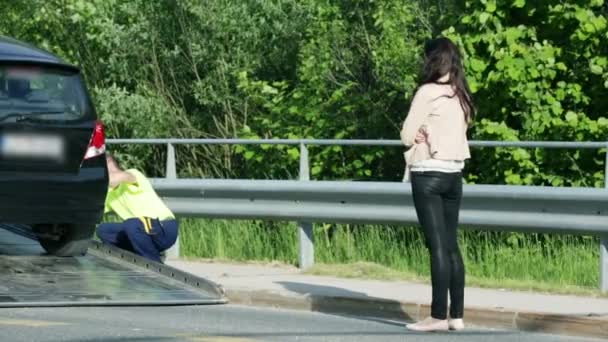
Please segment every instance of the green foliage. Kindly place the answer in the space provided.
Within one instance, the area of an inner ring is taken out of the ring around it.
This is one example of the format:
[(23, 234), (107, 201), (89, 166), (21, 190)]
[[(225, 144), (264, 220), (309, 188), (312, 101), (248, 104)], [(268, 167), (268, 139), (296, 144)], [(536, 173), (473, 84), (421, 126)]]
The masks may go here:
[[(597, 238), (553, 235), (492, 232), (461, 231), (458, 237), (467, 271), (467, 277), (479, 279), (475, 283), (490, 284), (494, 287), (504, 288), (506, 280), (512, 280), (534, 284), (536, 288), (551, 284), (551, 288), (563, 291), (565, 287), (574, 285), (589, 288), (596, 288), (598, 280), (597, 263), (599, 254)], [(328, 227), (315, 226), (315, 258), (318, 263), (345, 264), (364, 261), (376, 263), (400, 271), (428, 278), (430, 274), (429, 256), (420, 229), (408, 227), (332, 225)], [(297, 231), (294, 224), (278, 223), (269, 227), (261, 222), (214, 220), (185, 220), (180, 227), (182, 255), (189, 257), (215, 258), (233, 260), (280, 261), (297, 265)]]
[[(173, 137), (187, 137), (198, 132), (192, 126), (186, 115), (177, 108), (172, 106), (149, 90), (143, 89), (136, 93), (130, 93), (124, 89), (113, 86), (106, 88), (93, 88), (98, 103), (97, 110), (109, 134), (108, 138), (120, 138), (125, 136), (142, 138)], [(127, 145), (125, 146), (112, 146), (111, 149), (126, 166), (147, 169), (149, 174), (164, 175), (164, 165), (160, 163), (150, 163), (145, 161), (156, 160), (164, 160), (164, 150), (142, 145)]]
[[(354, 1), (350, 7), (341, 2), (322, 3), (309, 7), (310, 15), (297, 59), (293, 60), (297, 71), (293, 77), (270, 81), (257, 78), (245, 72), (240, 74), (239, 88), (256, 112), (247, 122), (240, 134), (250, 137), (279, 138), (394, 138), (406, 108), (403, 98), (404, 94), (411, 96), (415, 85), (414, 79), (419, 63), (419, 43), (429, 32), (419, 19), (420, 9), (415, 4), (398, 1)], [(402, 167), (387, 161), (396, 159), (396, 153), (388, 154), (384, 148), (349, 149), (338, 147), (320, 147), (311, 150), (311, 173), (315, 179), (332, 178), (351, 179), (396, 178)], [(252, 169), (263, 170), (256, 164), (280, 164), (282, 159), (274, 159), (274, 150), (265, 152), (249, 148), (238, 148), (236, 153), (246, 153), (245, 158), (255, 165)], [(288, 159), (297, 159), (296, 151), (291, 150)]]
[[(303, 0), (262, 1), (258, 0), (201, 2), (196, 0), (19, 0), (1, 2), (0, 33), (22, 39), (49, 50), (82, 67), (96, 103), (112, 137), (149, 137), (378, 138), (395, 139), (414, 91), (423, 41), (442, 32), (458, 41), (465, 55), (466, 70), (480, 115), (472, 131), (473, 138), (505, 140), (604, 140), (608, 129), (606, 116), (608, 77), (608, 54), (605, 42), (608, 37), (607, 8), (603, 0), (556, 1), (496, 0)], [(475, 151), (467, 169), (468, 182), (581, 186), (602, 186), (603, 151), (560, 151), (487, 148)], [(300, 151), (288, 146), (262, 147), (240, 146), (236, 147), (180, 148), (178, 154), (179, 169), (187, 175), (208, 175), (255, 178), (295, 178)], [(314, 179), (361, 179), (400, 180), (403, 163), (401, 149), (373, 148), (348, 148), (327, 146), (310, 148), (311, 170)], [(161, 172), (153, 158), (162, 158), (162, 151), (143, 147), (120, 150), (134, 163)]]
[[(0, 33), (26, 41), (51, 51), (82, 67), (100, 113), (108, 122), (109, 136), (124, 138), (150, 136), (201, 137), (236, 137), (250, 114), (247, 102), (237, 91), (238, 75), (242, 72), (251, 72), (264, 78), (277, 78), (294, 73), (295, 65), (287, 63), (297, 53), (299, 38), (307, 15), (299, 1), (289, 0), (272, 3), (256, 0), (228, 2), (116, 0), (48, 0), (19, 0), (0, 4), (0, 8), (5, 15), (0, 23)], [(240, 161), (229, 149), (205, 148), (196, 150), (179, 151), (185, 158), (178, 158), (179, 168), (190, 175), (231, 175), (243, 171), (234, 163)], [(142, 148), (135, 148), (131, 157), (133, 163), (154, 169), (156, 164)]]
[[(604, 42), (607, 36), (606, 9), (602, 1), (578, 1), (567, 4), (556, 1), (528, 2), (524, 0), (508, 1), (483, 0), (466, 2), (466, 14), (455, 25), (444, 32), (462, 45), (466, 54), (465, 62), (470, 82), (482, 121), (476, 126), (474, 137), (480, 139), (515, 140), (605, 140), (608, 132), (608, 121), (605, 117), (607, 101), (605, 95), (608, 77), (606, 70), (608, 51)], [(598, 176), (599, 164), (603, 157), (599, 151), (528, 151), (495, 149), (476, 153), (471, 169), (471, 181), (480, 179), (486, 182), (505, 182), (511, 184), (535, 184), (583, 186), (599, 186), (603, 180)]]
[[(0, 34), (27, 41), (55, 53), (82, 67), (99, 114), (106, 124), (109, 138), (190, 137), (396, 139), (414, 93), (424, 40), (442, 33), (454, 39), (462, 47), (467, 75), (479, 111), (472, 133), (474, 139), (501, 140), (605, 140), (608, 132), (608, 44), (608, 8), (604, 0), (275, 0), (204, 1), (196, 0), (17, 0), (0, 2)], [(466, 171), (468, 182), (603, 187), (605, 150), (560, 151), (539, 149), (475, 148)], [(297, 178), (299, 154), (298, 146), (178, 146), (177, 151), (178, 172), (183, 177)], [(401, 180), (403, 170), (402, 148), (309, 146), (312, 179)], [(110, 146), (126, 165), (142, 168), (152, 175), (163, 176), (165, 147), (123, 146)], [(344, 255), (323, 253), (322, 260), (352, 260), (360, 258), (391, 263), (397, 252), (378, 242), (379, 247), (339, 248)], [(516, 264), (507, 259), (516, 255), (515, 246), (536, 241), (514, 233), (486, 244), (499, 252), (494, 260), (488, 250), (488, 266), (481, 262), (478, 270), (493, 265)], [(282, 231), (272, 228), (263, 242), (250, 242), (245, 259), (282, 245)], [(529, 270), (542, 274), (533, 265), (542, 263), (544, 239), (529, 262)], [(370, 235), (369, 239), (390, 241), (390, 246), (405, 242), (410, 237)], [(286, 247), (272, 257), (293, 260), (295, 251)], [(330, 252), (335, 245), (328, 243), (321, 250)], [(213, 247), (212, 241), (206, 241), (202, 250)], [(475, 251), (480, 240), (470, 240)], [(596, 282), (585, 277), (583, 284)], [(559, 265), (549, 271), (558, 274)], [(292, 239), (285, 246), (294, 246)]]

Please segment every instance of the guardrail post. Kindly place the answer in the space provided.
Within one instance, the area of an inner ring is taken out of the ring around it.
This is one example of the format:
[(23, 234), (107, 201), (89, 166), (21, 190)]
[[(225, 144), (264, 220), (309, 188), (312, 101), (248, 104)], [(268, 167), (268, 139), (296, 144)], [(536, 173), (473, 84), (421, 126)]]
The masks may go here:
[(171, 179), (177, 179), (176, 166), (175, 149), (173, 145), (174, 144), (168, 143), (167, 146), (166, 168), (166, 178)]
[(600, 237), (600, 291), (603, 293), (608, 293), (608, 238), (605, 234)]
[[(599, 261), (600, 265), (600, 291), (604, 293), (608, 293), (608, 234), (600, 235), (600, 257)], [(606, 149), (605, 166), (605, 173), (604, 175), (605, 181), (604, 185), (607, 190), (608, 188), (608, 144)]]
[[(309, 222), (298, 222), (299, 240), (299, 269), (304, 270), (310, 267), (314, 264), (314, 247), (313, 224)], [(299, 177), (299, 181), (309, 181), (310, 179), (308, 153), (308, 148), (304, 143), (300, 143)]]
[[(175, 148), (172, 143), (167, 144), (166, 169), (166, 179), (176, 179), (177, 177), (176, 167)], [(166, 259), (178, 259), (180, 255), (179, 251), (180, 247), (179, 240), (179, 236), (175, 243), (172, 247), (165, 251)]]

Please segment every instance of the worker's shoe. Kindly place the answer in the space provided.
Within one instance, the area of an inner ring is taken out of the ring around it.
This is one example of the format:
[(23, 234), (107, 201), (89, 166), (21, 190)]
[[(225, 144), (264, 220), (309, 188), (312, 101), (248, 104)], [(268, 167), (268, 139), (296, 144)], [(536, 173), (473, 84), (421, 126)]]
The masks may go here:
[(428, 318), (416, 323), (406, 325), (406, 328), (413, 331), (425, 332), (442, 331), (448, 331), (449, 329), (448, 321), (444, 320), (436, 319), (432, 317), (428, 317)]
[(452, 330), (456, 331), (463, 330), (465, 327), (464, 322), (462, 318), (458, 319), (449, 319), (448, 322), (449, 329)]

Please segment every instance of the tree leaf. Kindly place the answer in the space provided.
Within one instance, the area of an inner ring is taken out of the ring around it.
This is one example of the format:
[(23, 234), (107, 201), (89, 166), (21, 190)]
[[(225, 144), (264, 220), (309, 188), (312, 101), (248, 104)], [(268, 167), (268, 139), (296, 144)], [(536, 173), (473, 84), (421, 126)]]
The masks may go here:
[(526, 0), (515, 0), (512, 5), (514, 7), (519, 8), (523, 8), (526, 4)]
[(570, 122), (574, 122), (578, 121), (578, 117), (575, 112), (569, 111), (566, 115), (566, 121)]
[(291, 159), (295, 160), (299, 159), (300, 152), (299, 154), (299, 149), (295, 147), (287, 149), (287, 152)]
[(490, 13), (494, 13), (496, 10), (497, 9), (496, 0), (488, 0), (486, 4), (486, 11)]
[(486, 63), (483, 60), (475, 58), (471, 58), (470, 63), (472, 70), (476, 72), (482, 72), (484, 71), (486, 67)]
[(481, 24), (485, 24), (488, 20), (490, 18), (490, 14), (486, 12), (480, 13), (479, 20)]
[(255, 152), (251, 151), (247, 151), (244, 153), (244, 157), (247, 161), (248, 160), (252, 159), (255, 155)]
[(603, 73), (603, 69), (602, 67), (598, 65), (593, 64), (589, 66), (592, 73), (598, 75), (602, 75)]

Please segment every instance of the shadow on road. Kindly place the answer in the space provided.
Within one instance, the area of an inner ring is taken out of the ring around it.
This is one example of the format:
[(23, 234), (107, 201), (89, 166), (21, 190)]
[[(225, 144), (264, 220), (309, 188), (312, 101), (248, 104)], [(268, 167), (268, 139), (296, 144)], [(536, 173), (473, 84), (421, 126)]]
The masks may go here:
[[(403, 321), (410, 322), (416, 320), (417, 307), (413, 305), (406, 307), (397, 301), (374, 297), (370, 297), (366, 293), (353, 291), (341, 288), (329, 286), (286, 281), (276, 282), (286, 289), (293, 292), (306, 295), (310, 298), (311, 309), (315, 311), (359, 318), (364, 317), (372, 318), (377, 321), (382, 320), (383, 323), (403, 326)], [(389, 320), (395, 320), (399, 322), (392, 322)]]
[[(286, 281), (276, 282), (288, 290), (299, 294), (306, 295), (310, 298), (311, 310), (323, 313), (338, 315), (344, 317), (359, 319), (397, 326), (403, 327), (405, 332), (404, 322), (411, 322), (415, 321), (418, 314), (419, 307), (417, 305), (403, 304), (397, 301), (376, 297), (369, 296), (365, 293), (359, 292), (337, 287)], [(483, 335), (487, 332), (481, 331), (465, 331), (457, 334), (476, 335)], [(505, 331), (504, 334), (510, 334), (515, 333)], [(493, 330), (492, 334), (498, 333)]]

